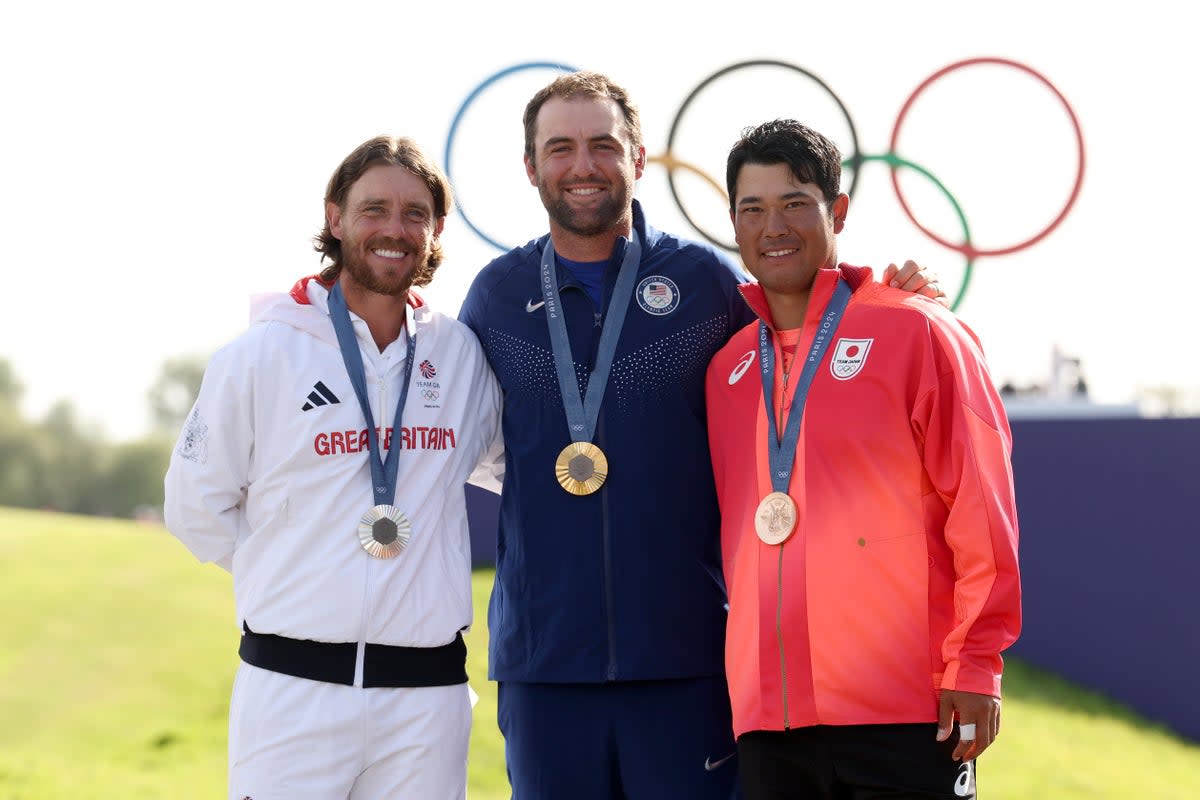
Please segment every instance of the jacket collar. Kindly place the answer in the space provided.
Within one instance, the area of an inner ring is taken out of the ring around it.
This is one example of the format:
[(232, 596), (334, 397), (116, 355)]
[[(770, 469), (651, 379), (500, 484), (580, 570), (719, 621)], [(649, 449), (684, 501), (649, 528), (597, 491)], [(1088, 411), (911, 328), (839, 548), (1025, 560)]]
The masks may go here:
[[(853, 292), (872, 280), (872, 270), (868, 267), (859, 267), (841, 263), (837, 268), (820, 269), (815, 277), (806, 316), (806, 322), (820, 316), (833, 294), (839, 276), (845, 279)], [(738, 290), (753, 312), (774, 331), (776, 327), (772, 318), (765, 292), (757, 282), (739, 284)]]
[[(318, 275), (309, 275), (297, 280), (290, 291), (290, 295), (296, 303), (303, 305), (311, 305), (312, 301), (309, 295), (309, 283), (315, 283), (329, 293), (335, 282), (322, 280)], [(413, 309), (425, 307), (424, 299), (411, 287), (407, 295), (407, 305)]]

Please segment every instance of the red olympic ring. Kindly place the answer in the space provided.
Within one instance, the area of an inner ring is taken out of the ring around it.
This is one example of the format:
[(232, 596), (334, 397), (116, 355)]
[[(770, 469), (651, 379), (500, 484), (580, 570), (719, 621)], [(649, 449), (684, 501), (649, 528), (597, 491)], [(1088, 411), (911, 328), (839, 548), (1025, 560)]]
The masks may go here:
[(896, 119), (888, 149), (892, 154), (896, 153), (901, 127), (908, 113), (918, 96), (934, 82), (953, 71), (969, 66), (981, 64), (994, 64), (1011, 67), (1029, 74), (1050, 89), (1062, 104), (1067, 113), (1075, 133), (1078, 156), (1078, 172), (1067, 202), (1057, 216), (1043, 230), (1026, 240), (1010, 246), (989, 249), (975, 248), (969, 243), (955, 244), (937, 235), (919, 222), (910, 208), (900, 188), (897, 166), (893, 163), (890, 168), (892, 185), (897, 198), (908, 219), (929, 238), (942, 246), (960, 253), (969, 258), (1010, 254), (1031, 246), (1045, 237), (1061, 224), (1075, 203), (1080, 192), (1085, 170), (1085, 152), (1081, 128), (1075, 113), (1066, 99), (1050, 81), (1032, 68), (1008, 59), (993, 57), (978, 57), (955, 62), (937, 71), (918, 86), (903, 105)]

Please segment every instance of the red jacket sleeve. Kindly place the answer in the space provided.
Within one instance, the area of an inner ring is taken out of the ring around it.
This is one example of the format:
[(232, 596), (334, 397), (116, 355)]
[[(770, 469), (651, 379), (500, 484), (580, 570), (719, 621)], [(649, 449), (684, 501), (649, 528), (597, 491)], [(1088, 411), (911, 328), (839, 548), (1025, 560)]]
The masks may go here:
[(946, 508), (944, 538), (953, 558), (953, 586), (930, 588), (953, 596), (931, 598), (931, 602), (953, 611), (950, 632), (942, 643), (942, 655), (946, 665), (941, 688), (1001, 696), (1002, 651), (1018, 638), (1021, 622), (1017, 513), (1011, 463), (1011, 433), (1001, 400), (988, 372), (980, 346), (967, 328), (947, 314), (930, 318), (932, 356), (927, 385), (914, 408), (913, 425), (921, 443), (924, 463), (933, 491)]

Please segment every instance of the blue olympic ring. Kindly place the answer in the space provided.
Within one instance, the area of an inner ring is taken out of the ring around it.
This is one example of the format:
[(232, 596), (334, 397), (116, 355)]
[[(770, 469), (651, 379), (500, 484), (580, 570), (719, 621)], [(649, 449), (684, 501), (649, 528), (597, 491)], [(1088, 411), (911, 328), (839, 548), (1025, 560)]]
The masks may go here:
[[(843, 161), (843, 167), (854, 171), (846, 194), (853, 198), (857, 188), (860, 169), (864, 163), (874, 161), (884, 162), (891, 171), (893, 188), (904, 213), (919, 230), (938, 244), (961, 254), (965, 258), (964, 279), (950, 307), (956, 310), (964, 297), (972, 276), (975, 260), (980, 257), (1006, 255), (1032, 245), (1050, 233), (1068, 214), (1079, 194), (1085, 167), (1083, 136), (1076, 115), (1060, 91), (1043, 76), (1018, 62), (997, 58), (976, 58), (957, 62), (943, 68), (921, 83), (904, 104), (895, 125), (889, 150), (882, 154), (865, 154), (861, 152), (857, 130), (846, 106), (827, 83), (810, 71), (787, 62), (774, 60), (754, 60), (735, 63), (713, 73), (698, 84), (685, 98), (676, 114), (669, 131), (666, 152), (661, 155), (647, 157), (648, 162), (662, 164), (666, 170), (670, 193), (684, 219), (702, 237), (717, 247), (736, 254), (738, 248), (709, 233), (689, 213), (676, 185), (675, 169), (684, 169), (694, 173), (712, 186), (728, 201), (725, 189), (698, 167), (674, 157), (673, 149), (683, 115), (700, 92), (718, 79), (732, 72), (749, 67), (768, 66), (792, 70), (813, 81), (830, 96), (845, 117), (854, 149), (853, 154)], [(1049, 88), (1064, 106), (1074, 128), (1078, 151), (1078, 172), (1068, 201), (1055, 219), (1037, 235), (1013, 246), (983, 250), (973, 246), (966, 215), (952, 192), (928, 170), (898, 155), (895, 150), (901, 124), (917, 96), (935, 80), (956, 69), (980, 63), (997, 64), (1016, 68), (1033, 76)], [(911, 169), (932, 182), (951, 204), (962, 226), (963, 244), (957, 245), (939, 237), (917, 221), (901, 192), (897, 178), (897, 168)], [(444, 161), (448, 178), (452, 173), (452, 155), (454, 139), (464, 114), (481, 93), (501, 78), (522, 70), (547, 68), (565, 72), (575, 71), (573, 66), (554, 62), (527, 62), (508, 67), (487, 78), (469, 94), (455, 115), (448, 135)], [(468, 227), (485, 242), (502, 251), (512, 248), (485, 234), (470, 218), (459, 198), (459, 210)]]
[[(443, 164), (448, 178), (452, 180), (452, 156), (454, 140), (463, 118), (471, 104), (489, 87), (506, 76), (520, 71), (532, 69), (552, 69), (567, 73), (577, 71), (577, 68), (564, 64), (553, 62), (529, 62), (511, 66), (496, 73), (479, 84), (466, 98), (454, 116), (448, 133)], [(467, 213), (460, 196), (458, 202), (459, 214), (470, 229), (485, 242), (503, 252), (511, 248), (494, 239), (483, 231), (472, 221)]]

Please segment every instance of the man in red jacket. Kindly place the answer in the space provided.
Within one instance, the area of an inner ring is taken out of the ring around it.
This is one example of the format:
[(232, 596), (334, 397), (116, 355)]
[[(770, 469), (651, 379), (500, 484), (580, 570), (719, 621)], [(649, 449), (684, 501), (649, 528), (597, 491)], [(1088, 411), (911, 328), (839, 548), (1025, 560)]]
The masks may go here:
[(1001, 652), (1015, 640), (1021, 627), (1016, 511), (1010, 462), (1011, 432), (976, 338), (937, 302), (871, 281), (871, 270), (837, 263), (836, 236), (845, 226), (849, 198), (839, 191), (841, 155), (829, 139), (794, 121), (783, 119), (748, 130), (728, 155), (727, 182), (736, 237), (746, 269), (758, 280), (740, 291), (760, 319), (742, 330), (713, 358), (706, 376), (708, 427), (722, 521), (722, 558), (730, 599), (726, 661), (742, 780), (748, 800), (819, 797), (975, 797), (974, 759), (996, 738), (1000, 716)]

